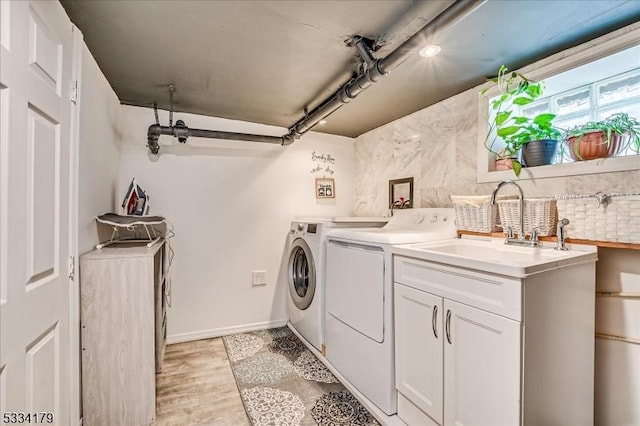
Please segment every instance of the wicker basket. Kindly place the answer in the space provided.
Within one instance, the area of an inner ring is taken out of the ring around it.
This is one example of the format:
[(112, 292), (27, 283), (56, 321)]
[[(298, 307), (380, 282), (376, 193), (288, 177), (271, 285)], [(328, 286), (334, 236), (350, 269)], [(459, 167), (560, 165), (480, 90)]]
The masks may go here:
[[(490, 195), (472, 196), (460, 196), (450, 195), (456, 216), (457, 230), (464, 230), (489, 233), (490, 232), (496, 232), (500, 230), (499, 221), (498, 208), (496, 204), (490, 205)], [(497, 200), (501, 200), (517, 198), (516, 195), (497, 196)]]
[(559, 217), (569, 219), (570, 223), (566, 227), (568, 238), (602, 241), (633, 243), (640, 243), (640, 193), (612, 194), (599, 193), (591, 195), (577, 195), (569, 194), (557, 196), (557, 204)]
[[(524, 230), (526, 235), (531, 235), (533, 229), (538, 228), (538, 236), (550, 236), (555, 235), (558, 215), (556, 205), (556, 199), (550, 198), (540, 198), (538, 199), (525, 199), (524, 206)], [(519, 200), (506, 200), (498, 202), (500, 216), (500, 220), (504, 229), (511, 227), (516, 234), (520, 228)]]

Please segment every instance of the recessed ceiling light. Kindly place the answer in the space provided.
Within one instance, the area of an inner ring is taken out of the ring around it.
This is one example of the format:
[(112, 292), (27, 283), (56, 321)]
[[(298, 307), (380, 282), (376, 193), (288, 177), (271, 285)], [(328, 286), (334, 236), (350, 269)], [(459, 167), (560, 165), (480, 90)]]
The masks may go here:
[(441, 47), (437, 45), (429, 45), (422, 48), (419, 52), (420, 56), (427, 58), (435, 56), (440, 53), (441, 49)]
[(323, 119), (324, 120), (320, 120), (318, 123), (319, 125), (323, 125), (327, 123), (327, 120)]

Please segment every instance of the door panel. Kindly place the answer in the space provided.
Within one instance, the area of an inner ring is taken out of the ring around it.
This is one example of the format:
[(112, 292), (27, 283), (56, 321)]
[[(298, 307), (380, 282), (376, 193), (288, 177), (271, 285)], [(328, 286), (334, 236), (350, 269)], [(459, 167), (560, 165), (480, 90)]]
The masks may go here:
[(31, 412), (55, 412), (60, 402), (56, 400), (59, 396), (55, 389), (60, 389), (59, 364), (59, 331), (56, 325), (42, 335), (27, 348), (26, 355), (26, 386), (27, 410)]
[(33, 283), (55, 274), (57, 253), (56, 218), (59, 214), (56, 199), (56, 184), (59, 180), (59, 174), (57, 168), (59, 161), (57, 154), (59, 150), (59, 123), (53, 123), (40, 112), (29, 106), (27, 114), (28, 125), (27, 142), (26, 176), (27, 180), (27, 254), (29, 258), (27, 262), (27, 282)]
[(29, 42), (29, 64), (33, 71), (38, 75), (59, 94), (60, 86), (61, 59), (62, 47), (60, 44), (49, 31), (45, 23), (36, 11), (31, 8), (29, 16), (29, 29), (30, 33)]
[(72, 25), (58, 1), (2, 1), (0, 5), (0, 139), (0, 202), (0, 370), (1, 404), (3, 411), (30, 412), (53, 412), (55, 424), (69, 424), (70, 390), (70, 328), (69, 321), (70, 297), (68, 271), (70, 224), (70, 141), (71, 103), (69, 99), (73, 60), (73, 34)]
[(444, 425), (515, 425), (520, 423), (520, 323), (491, 313), (445, 299), (444, 305), (445, 315), (445, 341), (444, 345), (445, 367), (445, 419)]
[(442, 425), (443, 415), (443, 320), (443, 298), (428, 293), (416, 290), (396, 283), (394, 289), (395, 307), (396, 386), (397, 390), (438, 423)]
[(384, 255), (380, 248), (330, 241), (327, 248), (326, 293), (326, 307), (327, 313), (376, 342), (382, 342), (384, 338)]

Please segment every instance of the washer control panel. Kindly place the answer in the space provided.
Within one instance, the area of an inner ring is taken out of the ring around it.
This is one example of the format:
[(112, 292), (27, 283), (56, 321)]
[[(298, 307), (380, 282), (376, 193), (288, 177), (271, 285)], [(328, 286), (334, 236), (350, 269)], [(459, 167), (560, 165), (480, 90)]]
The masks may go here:
[(290, 229), (289, 234), (297, 236), (303, 236), (307, 234), (317, 234), (318, 230), (318, 223), (297, 222), (293, 222)]

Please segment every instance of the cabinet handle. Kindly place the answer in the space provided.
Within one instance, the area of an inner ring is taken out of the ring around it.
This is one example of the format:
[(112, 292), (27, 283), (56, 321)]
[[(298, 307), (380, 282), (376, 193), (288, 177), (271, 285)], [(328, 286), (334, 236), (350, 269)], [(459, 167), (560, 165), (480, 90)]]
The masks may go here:
[(436, 305), (434, 305), (432, 319), (432, 327), (435, 338), (438, 339), (438, 336), (436, 328), (437, 326), (437, 318), (438, 306)]
[(449, 344), (452, 344), (451, 340), (450, 331), (450, 330), (451, 310), (447, 310), (446, 318), (445, 329), (447, 340)]

